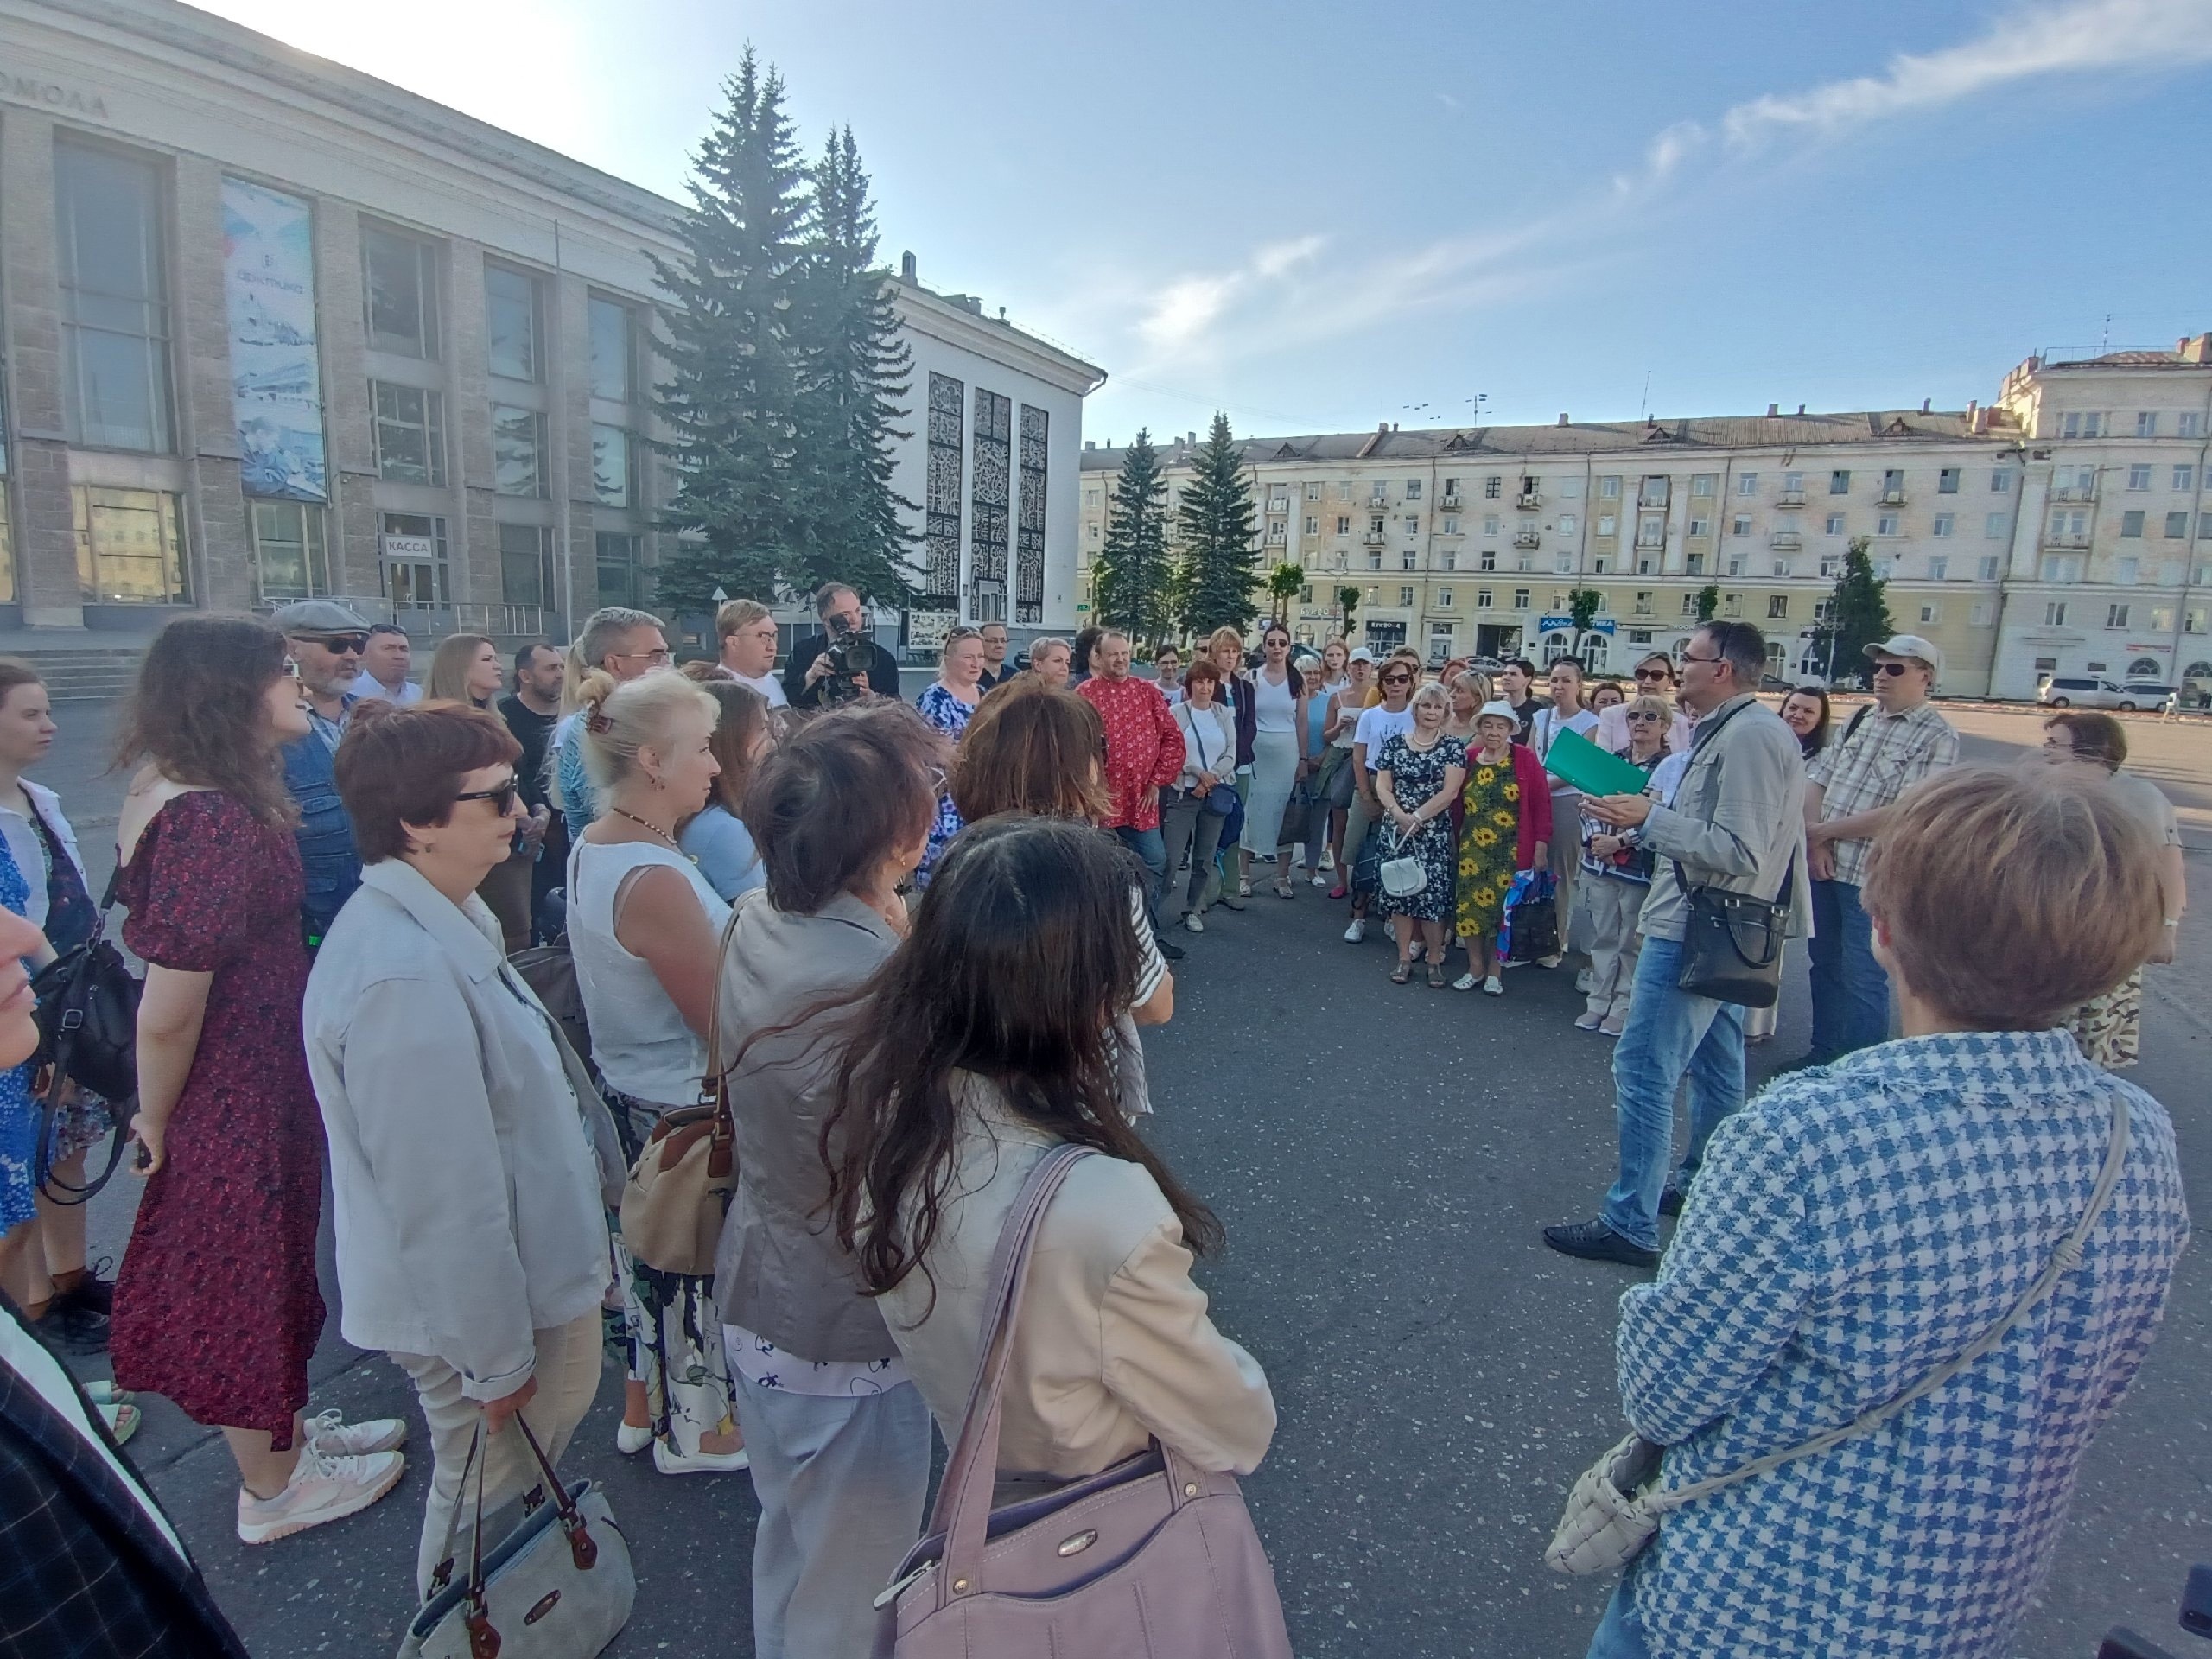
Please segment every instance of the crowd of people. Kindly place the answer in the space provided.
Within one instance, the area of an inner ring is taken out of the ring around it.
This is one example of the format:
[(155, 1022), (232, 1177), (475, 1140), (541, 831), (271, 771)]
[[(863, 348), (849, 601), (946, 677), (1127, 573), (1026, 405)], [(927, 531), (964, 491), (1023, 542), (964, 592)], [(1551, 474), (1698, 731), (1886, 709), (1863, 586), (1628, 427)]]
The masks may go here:
[[(153, 1503), (123, 1465), (81, 1475), (22, 1453), (24, 1423), (112, 1452), (144, 1390), (221, 1429), (238, 1471), (238, 1536), (262, 1544), (365, 1510), (401, 1480), (408, 1423), (312, 1412), (307, 1361), (325, 1321), (315, 1255), (327, 1173), (346, 1340), (388, 1355), (416, 1391), (433, 1465), (414, 1587), (424, 1598), (538, 1477), (517, 1421), (557, 1463), (593, 1403), (610, 1350), (624, 1366), (618, 1447), (667, 1476), (747, 1474), (759, 1503), (750, 1599), (757, 1653), (841, 1656), (870, 1649), (880, 1596), (923, 1531), (933, 1434), (959, 1439), (988, 1328), (994, 1251), (1030, 1171), (1056, 1146), (1089, 1147), (1046, 1210), (1009, 1346), (995, 1491), (1001, 1504), (1040, 1497), (1165, 1443), (1196, 1469), (1249, 1474), (1269, 1448), (1276, 1407), (1259, 1363), (1213, 1323), (1192, 1268), (1223, 1229), (1143, 1133), (1154, 1104), (1143, 1037), (1173, 1019), (1179, 931), (1302, 888), (1347, 905), (1345, 942), (1387, 920), (1392, 983), (1503, 996), (1511, 972), (1575, 971), (1582, 1030), (1613, 1039), (1618, 1168), (1593, 1217), (1543, 1230), (1562, 1254), (1660, 1271), (1624, 1299), (1618, 1351), (1624, 1414), (1664, 1456), (1662, 1493), (1786, 1453), (1781, 1466), (1675, 1510), (1614, 1595), (1592, 1654), (1998, 1653), (2049, 1566), (2079, 1458), (2145, 1356), (2188, 1227), (2169, 1120), (2114, 1071), (2133, 1061), (2144, 964), (2170, 959), (2185, 895), (2172, 808), (2124, 766), (2125, 729), (2090, 712), (2053, 716), (2036, 773), (1960, 766), (1956, 734), (1929, 699), (1941, 656), (1911, 634), (1869, 648), (1875, 696), (1838, 730), (1824, 690), (1763, 702), (1764, 639), (1728, 620), (1594, 685), (1576, 661), (1427, 669), (1415, 655), (1220, 629), (1184, 658), (1109, 628), (1033, 644), (1017, 667), (1003, 624), (948, 634), (934, 681), (910, 704), (852, 589), (831, 584), (779, 674), (773, 613), (743, 599), (720, 611), (715, 659), (677, 667), (658, 617), (601, 609), (567, 649), (448, 638), (416, 690), (405, 634), (330, 601), (169, 622), (148, 650), (118, 745), (133, 773), (117, 832), (123, 939), (144, 963), (134, 1115), (76, 1088), (35, 1094), (23, 986), (1, 1000), (0, 1236), (0, 1357), (32, 1393), (0, 1395), (0, 1498), (137, 1517), (129, 1546), (56, 1517), (55, 1551), (120, 1556), (123, 1600), (190, 1616), (237, 1651)], [(60, 803), (27, 778), (56, 731), (35, 671), (0, 659), (0, 931), (11, 975), (84, 943), (99, 918)], [(709, 1271), (665, 1272), (639, 1258), (617, 1217), (625, 1179), (670, 1119), (726, 1082), (735, 1179)], [(144, 1190), (115, 1282), (86, 1272), (81, 1215), (41, 1197), (127, 1120)], [(1749, 1103), (1745, 1064), (1785, 938), (1808, 941), (1815, 1002), (1811, 1047)], [(41, 1344), (111, 1352), (116, 1382), (96, 1399), (43, 1369)], [(587, 1052), (520, 963), (569, 972)], [(1687, 1084), (1690, 1135), (1675, 1158), (1675, 1099)], [(26, 1603), (0, 1632), (67, 1615)], [(1888, 1408), (1887, 1433), (1832, 1434)]]

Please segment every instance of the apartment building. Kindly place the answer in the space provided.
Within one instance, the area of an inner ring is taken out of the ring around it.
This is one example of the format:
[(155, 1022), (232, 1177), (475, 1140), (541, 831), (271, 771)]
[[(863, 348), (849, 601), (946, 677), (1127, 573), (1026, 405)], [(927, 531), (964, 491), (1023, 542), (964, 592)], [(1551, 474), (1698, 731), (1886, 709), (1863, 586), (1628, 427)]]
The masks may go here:
[[(2036, 674), (2104, 671), (2147, 681), (2194, 674), (2212, 689), (2212, 640), (2199, 663), (2190, 649), (2212, 596), (2195, 550), (2212, 530), (2195, 503), (2204, 483), (2202, 431), (2212, 398), (2212, 365), (2201, 336), (2169, 353), (2126, 353), (2077, 363), (2024, 362), (1992, 406), (1754, 416), (1433, 430), (1255, 439), (1243, 446), (1258, 502), (1255, 582), (1281, 563), (1298, 563), (1311, 578), (1288, 617), (1295, 635), (1316, 642), (1338, 631), (1341, 588), (1358, 589), (1354, 631), (1376, 648), (1409, 644), (1430, 656), (1559, 657), (1573, 646), (1567, 593), (1588, 586), (1606, 600), (1586, 652), (1597, 669), (1618, 673), (1648, 649), (1681, 650), (1709, 586), (1720, 616), (1754, 620), (1768, 635), (1774, 673), (1825, 676), (1813, 639), (1850, 540), (1866, 536), (1897, 624), (1931, 638), (1946, 653), (1943, 690), (1955, 695), (2032, 695)], [(1101, 545), (1121, 449), (1085, 446), (1078, 590), (1089, 603), (1088, 563)], [(1171, 493), (1188, 476), (1194, 434), (1166, 444)], [(2128, 550), (2171, 528), (2173, 554), (2163, 559)], [(2134, 508), (2100, 506), (2115, 489), (2145, 498)], [(2054, 522), (2074, 546), (2046, 548)]]
[[(26, 630), (32, 645), (130, 642), (180, 607), (244, 611), (327, 594), (426, 632), (565, 638), (572, 620), (604, 603), (651, 604), (674, 479), (654, 441), (655, 257), (678, 254), (679, 205), (467, 116), (171, 0), (0, 0), (0, 631)], [(915, 366), (893, 482), (908, 501), (931, 619), (993, 614), (1065, 627), (1072, 618), (1081, 399), (1103, 373), (956, 296), (921, 289), (910, 264), (891, 292)]]

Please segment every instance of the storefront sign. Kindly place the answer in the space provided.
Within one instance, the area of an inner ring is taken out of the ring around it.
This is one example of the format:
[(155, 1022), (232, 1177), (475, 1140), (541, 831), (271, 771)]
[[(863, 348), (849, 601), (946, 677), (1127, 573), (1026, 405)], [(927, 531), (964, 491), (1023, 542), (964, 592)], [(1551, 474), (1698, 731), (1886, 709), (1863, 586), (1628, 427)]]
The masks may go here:
[[(1572, 615), (1546, 615), (1538, 620), (1537, 627), (1539, 633), (1556, 632), (1573, 632), (1575, 625)], [(1586, 632), (1611, 636), (1617, 632), (1617, 622), (1614, 619), (1599, 618), (1592, 620)]]
[(0, 95), (21, 103), (38, 105), (53, 110), (105, 120), (109, 117), (102, 95), (34, 76), (0, 71)]
[(325, 441), (320, 398), (312, 251), (312, 208), (307, 201), (227, 176), (222, 185), (226, 289), (234, 414), (244, 489), (248, 494), (318, 502), (327, 499)]
[(382, 537), (382, 550), (385, 559), (400, 563), (421, 563), (433, 561), (435, 556), (435, 539), (429, 537), (386, 534)]

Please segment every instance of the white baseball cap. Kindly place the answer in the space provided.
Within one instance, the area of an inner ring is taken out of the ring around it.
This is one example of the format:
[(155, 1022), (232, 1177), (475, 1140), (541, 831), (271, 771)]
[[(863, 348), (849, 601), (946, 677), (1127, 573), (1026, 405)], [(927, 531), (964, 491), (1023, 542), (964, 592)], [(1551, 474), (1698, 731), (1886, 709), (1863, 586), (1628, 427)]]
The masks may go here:
[(1921, 636), (1900, 633), (1878, 643), (1871, 643), (1863, 647), (1865, 655), (1870, 661), (1883, 657), (1917, 659), (1929, 669), (1932, 676), (1940, 677), (1942, 665), (1942, 652), (1931, 642)]
[(1352, 649), (1348, 652), (1347, 662), (1357, 662), (1373, 664), (1376, 659), (1372, 651), (1363, 645)]

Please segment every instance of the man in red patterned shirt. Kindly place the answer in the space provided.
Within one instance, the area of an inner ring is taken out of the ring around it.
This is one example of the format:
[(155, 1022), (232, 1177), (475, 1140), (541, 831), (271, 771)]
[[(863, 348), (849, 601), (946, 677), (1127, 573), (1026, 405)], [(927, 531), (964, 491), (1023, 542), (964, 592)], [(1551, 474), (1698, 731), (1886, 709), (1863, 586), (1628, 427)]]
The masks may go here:
[[(1075, 690), (1099, 712), (1106, 732), (1105, 775), (1112, 802), (1103, 823), (1138, 855), (1153, 878), (1147, 899), (1156, 937), (1160, 934), (1157, 908), (1160, 893), (1168, 877), (1160, 827), (1160, 791), (1178, 779), (1186, 758), (1183, 737), (1157, 684), (1131, 676), (1132, 647), (1127, 634), (1110, 630), (1102, 634), (1092, 652), (1092, 676)], [(1162, 938), (1161, 953), (1175, 960), (1182, 951)]]

